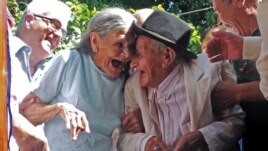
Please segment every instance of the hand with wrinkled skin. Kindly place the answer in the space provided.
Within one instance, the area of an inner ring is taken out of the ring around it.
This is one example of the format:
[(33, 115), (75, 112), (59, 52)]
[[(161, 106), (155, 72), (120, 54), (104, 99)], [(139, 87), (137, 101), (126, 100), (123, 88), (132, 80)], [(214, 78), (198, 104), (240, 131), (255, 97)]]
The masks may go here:
[(236, 100), (237, 89), (237, 84), (235, 81), (229, 80), (224, 80), (220, 82), (215, 86), (215, 87), (212, 92), (211, 97), (212, 102), (211, 102), (213, 110), (215, 114), (219, 114), (222, 111), (232, 106), (237, 103)]
[(127, 132), (136, 133), (140, 132), (144, 132), (144, 126), (143, 124), (141, 110), (138, 108), (133, 111), (126, 114), (122, 115), (121, 120), (121, 127), (123, 131)]
[(33, 135), (29, 135), (23, 139), (17, 139), (17, 142), (20, 149), (20, 151), (49, 151), (48, 143), (44, 140)]
[(60, 115), (65, 122), (67, 129), (70, 129), (71, 132), (71, 136), (73, 140), (76, 140), (78, 136), (80, 131), (84, 131), (88, 133), (90, 133), (90, 131), (87, 119), (85, 113), (79, 110), (72, 105), (67, 103), (57, 103), (58, 107), (61, 108)]
[(161, 150), (162, 151), (168, 151), (168, 149), (165, 143), (163, 142), (161, 138), (157, 136), (154, 136), (150, 138), (147, 142), (145, 146), (145, 151), (153, 151), (153, 150), (155, 146), (159, 146)]
[(13, 112), (13, 116), (12, 120), (13, 122), (12, 126), (13, 132), (12, 130), (12, 135), (15, 139), (20, 149), (20, 151), (49, 151), (49, 149), (46, 137), (42, 134), (44, 133), (40, 133), (39, 130), (20, 114), (17, 112)]
[(213, 32), (212, 35), (213, 35), (213, 39), (212, 39), (207, 43), (205, 51), (210, 59), (211, 62), (215, 62), (225, 60), (237, 60), (242, 59), (243, 47), (243, 38), (240, 36), (230, 32), (219, 31), (217, 32)]
[(71, 133), (71, 139), (76, 140), (78, 136), (80, 131), (84, 131), (88, 133), (90, 132), (89, 125), (86, 117), (84, 113), (78, 109), (73, 106), (72, 104), (66, 103), (49, 104), (45, 104), (44, 101), (33, 93), (29, 93), (24, 99), (20, 105), (20, 113), (26, 117), (29, 121), (35, 125), (41, 124), (46, 122), (52, 119), (59, 114), (60, 114), (61, 117), (65, 122), (67, 129), (70, 129)]
[(189, 133), (184, 135), (181, 137), (180, 137), (175, 146), (173, 150), (174, 151), (209, 151), (208, 146), (201, 132), (200, 131), (196, 131), (194, 132), (189, 132)]

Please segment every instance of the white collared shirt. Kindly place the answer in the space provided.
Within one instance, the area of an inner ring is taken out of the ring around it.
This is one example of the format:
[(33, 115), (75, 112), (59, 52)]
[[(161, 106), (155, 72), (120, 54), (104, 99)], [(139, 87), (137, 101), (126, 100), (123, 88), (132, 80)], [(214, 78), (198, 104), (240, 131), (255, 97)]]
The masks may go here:
[(158, 88), (154, 90), (154, 98), (156, 106), (160, 128), (162, 136), (162, 140), (165, 142), (169, 149), (173, 149), (177, 141), (181, 136), (189, 132), (189, 127), (188, 129), (190, 118), (188, 107), (186, 101), (186, 95), (184, 78), (183, 73), (184, 73), (182, 64), (178, 64), (173, 70), (164, 81), (160, 84)]

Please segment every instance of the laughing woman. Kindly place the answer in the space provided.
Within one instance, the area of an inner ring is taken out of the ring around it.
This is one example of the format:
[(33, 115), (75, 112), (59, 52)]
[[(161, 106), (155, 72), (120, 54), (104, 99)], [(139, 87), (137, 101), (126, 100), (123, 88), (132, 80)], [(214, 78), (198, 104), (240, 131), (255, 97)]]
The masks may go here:
[[(106, 151), (111, 150), (112, 144), (112, 140), (111, 136), (114, 129), (120, 125), (120, 116), (123, 112), (123, 89), (125, 78), (123, 71), (130, 58), (129, 46), (134, 42), (134, 35), (128, 30), (134, 19), (132, 15), (124, 10), (119, 8), (109, 8), (101, 11), (94, 16), (88, 25), (88, 29), (75, 49), (62, 51), (49, 62), (44, 72), (37, 73), (32, 85), (32, 91), (24, 100), (20, 107), (22, 112), (33, 124), (37, 125), (44, 122), (45, 124), (45, 131), (51, 151), (88, 151), (92, 150), (97, 151)], [(79, 132), (84, 130), (88, 132), (88, 124), (90, 128), (90, 133)], [(28, 105), (30, 100), (34, 100), (32, 104)]]

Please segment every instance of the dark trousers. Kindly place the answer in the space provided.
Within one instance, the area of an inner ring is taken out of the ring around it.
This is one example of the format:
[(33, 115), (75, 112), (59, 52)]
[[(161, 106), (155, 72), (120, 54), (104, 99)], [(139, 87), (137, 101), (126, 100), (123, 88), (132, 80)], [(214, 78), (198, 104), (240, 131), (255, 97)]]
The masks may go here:
[(244, 151), (258, 151), (267, 150), (268, 143), (267, 139), (268, 133), (268, 101), (255, 101), (253, 102), (246, 102), (240, 103), (240, 104), (242, 108), (245, 112), (246, 113), (245, 122), (246, 126), (246, 130), (243, 135), (243, 145)]

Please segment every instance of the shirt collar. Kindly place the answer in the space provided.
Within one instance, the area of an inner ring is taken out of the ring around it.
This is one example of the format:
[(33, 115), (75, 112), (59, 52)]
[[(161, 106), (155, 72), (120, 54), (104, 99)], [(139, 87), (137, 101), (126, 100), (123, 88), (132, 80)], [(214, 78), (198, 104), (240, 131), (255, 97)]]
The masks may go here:
[(11, 43), (13, 45), (10, 45), (10, 51), (13, 51), (14, 54), (18, 53), (20, 51), (26, 51), (24, 52), (29, 53), (31, 52), (31, 48), (27, 45), (19, 38), (15, 36), (12, 36)]
[(172, 71), (164, 80), (159, 86), (157, 89), (153, 88), (149, 88), (148, 91), (148, 99), (150, 100), (154, 100), (155, 93), (157, 93), (158, 97), (160, 95), (164, 95), (165, 98), (168, 98), (170, 95), (172, 91), (175, 87), (175, 85), (179, 82), (183, 75), (183, 63), (181, 63), (177, 65)]

